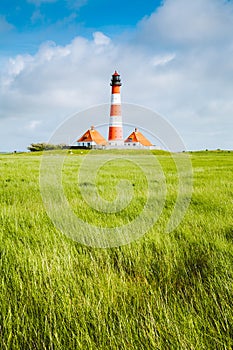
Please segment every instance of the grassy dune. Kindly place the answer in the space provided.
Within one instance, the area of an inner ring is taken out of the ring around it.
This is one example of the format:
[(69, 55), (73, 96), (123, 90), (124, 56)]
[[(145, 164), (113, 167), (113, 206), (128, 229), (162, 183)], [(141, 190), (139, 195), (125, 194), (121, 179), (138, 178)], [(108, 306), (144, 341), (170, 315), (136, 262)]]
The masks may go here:
[[(41, 154), (0, 155), (0, 232), (1, 236), (0, 253), (1, 288), (0, 349), (10, 350), (41, 349), (104, 349), (233, 349), (233, 222), (232, 215), (233, 193), (232, 183), (233, 165), (233, 152), (198, 152), (190, 154), (194, 173), (193, 194), (191, 203), (181, 224), (170, 234), (163, 232), (175, 202), (178, 182), (174, 163), (169, 154), (158, 154), (157, 158), (166, 176), (167, 192), (165, 207), (158, 221), (152, 229), (140, 239), (122, 247), (105, 249), (88, 247), (71, 240), (56, 229), (45, 211), (39, 188), (39, 177)], [(106, 215), (111, 215), (110, 223), (124, 223), (138, 215), (146, 200), (145, 179), (136, 167), (128, 171), (126, 162), (119, 168), (106, 165), (96, 178), (100, 194), (109, 201), (118, 181), (122, 176), (134, 182), (136, 196), (129, 207), (117, 214), (100, 214), (88, 207), (76, 185), (78, 168), (84, 155), (77, 151), (65, 159), (63, 181), (65, 193), (75, 213), (90, 222), (106, 222)], [(82, 183), (88, 190), (88, 183)]]

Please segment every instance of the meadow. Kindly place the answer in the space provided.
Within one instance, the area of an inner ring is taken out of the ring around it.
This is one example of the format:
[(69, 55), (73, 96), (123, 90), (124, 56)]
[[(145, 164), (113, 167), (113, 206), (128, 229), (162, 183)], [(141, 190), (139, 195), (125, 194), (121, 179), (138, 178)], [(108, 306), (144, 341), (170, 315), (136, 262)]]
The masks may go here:
[[(233, 221), (232, 217), (233, 199), (232, 177), (233, 173), (233, 152), (224, 151), (206, 152), (208, 151), (189, 153), (193, 169), (193, 190), (191, 202), (182, 221), (176, 229), (169, 233), (164, 232), (176, 200), (178, 179), (174, 162), (169, 154), (158, 151), (155, 155), (165, 174), (167, 191), (163, 211), (154, 226), (143, 236), (127, 245), (105, 249), (89, 247), (71, 239), (56, 228), (45, 210), (39, 186), (40, 164), (43, 155), (38, 152), (33, 153), (0, 155), (0, 268), (1, 274), (0, 349), (8, 350), (23, 349), (54, 350), (85, 349), (89, 350), (158, 349), (233, 349)], [(135, 218), (146, 203), (146, 184), (145, 177), (138, 168), (123, 161), (119, 167), (116, 162), (106, 164), (96, 178), (99, 194), (107, 201), (117, 194), (117, 183), (122, 177), (129, 180), (134, 185), (134, 197), (128, 207), (116, 213), (100, 213), (88, 207), (77, 184), (77, 171), (86, 152), (76, 151), (66, 157), (64, 164), (63, 184), (65, 193), (74, 213), (84, 220), (109, 227), (117, 224), (121, 225)], [(81, 185), (87, 193), (91, 192), (90, 183), (83, 181)]]

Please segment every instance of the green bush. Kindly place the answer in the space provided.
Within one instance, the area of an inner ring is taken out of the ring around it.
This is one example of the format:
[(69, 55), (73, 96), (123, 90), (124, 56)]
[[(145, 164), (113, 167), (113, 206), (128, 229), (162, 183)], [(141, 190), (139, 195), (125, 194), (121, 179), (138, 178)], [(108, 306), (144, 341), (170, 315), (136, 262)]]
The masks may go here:
[(32, 143), (27, 149), (31, 151), (32, 152), (43, 151), (47, 150), (51, 150), (66, 149), (67, 147), (69, 147), (64, 144), (60, 144), (56, 145), (45, 143)]

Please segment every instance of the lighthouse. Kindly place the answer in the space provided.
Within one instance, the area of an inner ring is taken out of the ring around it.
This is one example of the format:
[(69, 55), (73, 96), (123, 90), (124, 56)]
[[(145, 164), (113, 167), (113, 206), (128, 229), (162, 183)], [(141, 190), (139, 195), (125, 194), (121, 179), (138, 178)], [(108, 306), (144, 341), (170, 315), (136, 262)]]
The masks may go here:
[(123, 135), (122, 121), (121, 106), (121, 94), (120, 96), (121, 81), (120, 76), (116, 70), (115, 72), (112, 76), (111, 84), (110, 85), (112, 86), (111, 103), (110, 114), (109, 127), (108, 142), (110, 146), (120, 146), (124, 144)]
[(111, 82), (110, 84), (112, 88), (111, 91), (111, 103), (109, 124), (108, 135), (108, 142), (93, 126), (89, 129), (78, 139), (76, 144), (73, 148), (85, 148), (108, 149), (112, 149), (116, 148), (123, 149), (160, 149), (151, 143), (136, 127), (132, 133), (124, 141), (123, 134), (122, 118), (121, 105), (121, 97), (120, 90), (122, 85), (120, 75), (116, 70), (112, 76)]

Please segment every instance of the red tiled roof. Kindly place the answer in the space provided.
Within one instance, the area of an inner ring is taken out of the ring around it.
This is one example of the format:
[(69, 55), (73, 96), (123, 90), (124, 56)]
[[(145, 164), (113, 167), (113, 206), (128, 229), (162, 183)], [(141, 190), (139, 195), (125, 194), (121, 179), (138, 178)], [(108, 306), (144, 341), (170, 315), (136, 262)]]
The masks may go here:
[(107, 142), (101, 134), (96, 130), (92, 127), (92, 128), (86, 131), (77, 141), (78, 142), (94, 142), (99, 145), (106, 145), (107, 143)]
[(125, 142), (130, 143), (130, 142), (139, 143), (143, 145), (144, 146), (152, 146), (151, 142), (140, 132), (136, 129), (135, 131), (131, 133), (125, 141)]

